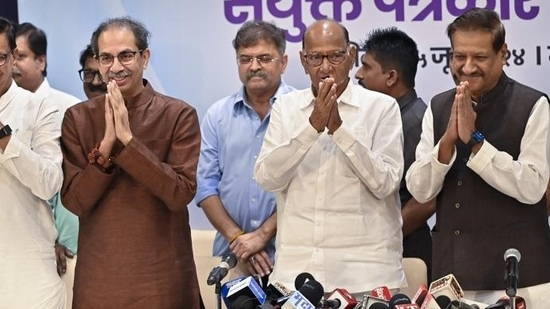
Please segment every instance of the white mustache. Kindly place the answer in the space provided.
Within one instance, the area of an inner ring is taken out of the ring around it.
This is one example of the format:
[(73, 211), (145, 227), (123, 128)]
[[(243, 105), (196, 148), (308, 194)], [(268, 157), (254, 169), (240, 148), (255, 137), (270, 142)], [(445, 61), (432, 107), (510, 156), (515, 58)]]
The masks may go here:
[(125, 70), (125, 71), (120, 72), (116, 73), (109, 73), (108, 76), (110, 79), (115, 78), (121, 78), (126, 77), (131, 75), (131, 72)]

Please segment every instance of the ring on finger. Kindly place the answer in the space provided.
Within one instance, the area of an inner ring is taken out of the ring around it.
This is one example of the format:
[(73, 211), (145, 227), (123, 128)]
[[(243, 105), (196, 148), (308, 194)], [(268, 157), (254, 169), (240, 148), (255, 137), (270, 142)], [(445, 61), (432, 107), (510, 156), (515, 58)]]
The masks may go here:
[(256, 263), (256, 260), (254, 256), (253, 255), (250, 259), (250, 260), (252, 263)]

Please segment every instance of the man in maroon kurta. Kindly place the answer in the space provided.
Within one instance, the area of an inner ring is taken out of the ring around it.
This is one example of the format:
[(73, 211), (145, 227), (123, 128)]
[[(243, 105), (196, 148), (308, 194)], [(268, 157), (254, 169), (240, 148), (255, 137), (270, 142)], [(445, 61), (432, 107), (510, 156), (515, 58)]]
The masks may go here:
[(200, 133), (197, 112), (185, 102), (157, 93), (143, 77), (143, 70), (147, 67), (150, 56), (148, 45), (149, 33), (141, 23), (125, 17), (107, 20), (99, 26), (92, 36), (92, 44), (102, 77), (108, 84), (108, 93), (74, 106), (66, 112), (62, 128), (64, 182), (62, 190), (62, 203), (80, 218), (79, 255), (75, 276), (73, 309), (110, 308), (198, 309), (202, 307), (193, 257), (187, 206), (194, 196), (196, 185), (196, 167), (199, 155)]

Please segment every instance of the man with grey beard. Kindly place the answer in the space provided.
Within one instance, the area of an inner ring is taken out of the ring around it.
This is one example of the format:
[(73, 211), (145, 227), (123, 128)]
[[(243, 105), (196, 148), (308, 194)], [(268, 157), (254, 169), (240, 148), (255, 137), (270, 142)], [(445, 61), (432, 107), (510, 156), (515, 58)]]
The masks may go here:
[(276, 206), (274, 194), (264, 191), (252, 177), (254, 164), (259, 153), (269, 122), (271, 108), (277, 97), (295, 89), (281, 81), (288, 61), (285, 51), (286, 44), (284, 31), (272, 23), (261, 21), (249, 21), (239, 29), (233, 42), (236, 53), (236, 63), (240, 79), (243, 85), (239, 91), (216, 102), (209, 108), (202, 122), (201, 131), (202, 139), (198, 170), (198, 191), (195, 199), (217, 231), (213, 249), (213, 256), (220, 256), (230, 252), (235, 252), (240, 261), (231, 276), (258, 274), (266, 279), (272, 270), (275, 250), (274, 238), (276, 231)]

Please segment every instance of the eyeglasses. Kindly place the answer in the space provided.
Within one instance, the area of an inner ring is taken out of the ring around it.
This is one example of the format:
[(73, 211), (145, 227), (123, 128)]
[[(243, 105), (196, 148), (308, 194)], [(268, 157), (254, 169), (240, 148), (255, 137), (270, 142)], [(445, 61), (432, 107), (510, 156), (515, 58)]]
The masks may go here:
[(87, 69), (79, 69), (78, 72), (81, 80), (86, 83), (92, 83), (96, 76), (101, 80), (101, 76), (99, 71), (95, 70)]
[(273, 57), (269, 55), (251, 56), (244, 56), (244, 55), (237, 58), (237, 62), (238, 64), (243, 66), (250, 65), (255, 60), (257, 60), (260, 65), (268, 65), (273, 62), (278, 60), (280, 58)]
[[(118, 54), (116, 57), (122, 65), (128, 65), (132, 64), (135, 60), (135, 58), (136, 54), (140, 54), (144, 51), (142, 50), (139, 50), (135, 51), (124, 51)], [(97, 57), (100, 65), (105, 66), (111, 66), (114, 62), (114, 60), (115, 56), (108, 54), (103, 54), (98, 56)]]
[(347, 55), (347, 51), (334, 51), (327, 54), (315, 53), (306, 53), (304, 56), (307, 64), (314, 67), (319, 66), (323, 63), (325, 57), (326, 58), (327, 58), (329, 62), (335, 65), (342, 63), (345, 59)]
[(9, 53), (4, 54), (0, 53), (0, 66), (3, 66), (6, 62), (8, 57), (13, 51), (13, 49), (8, 52)]

